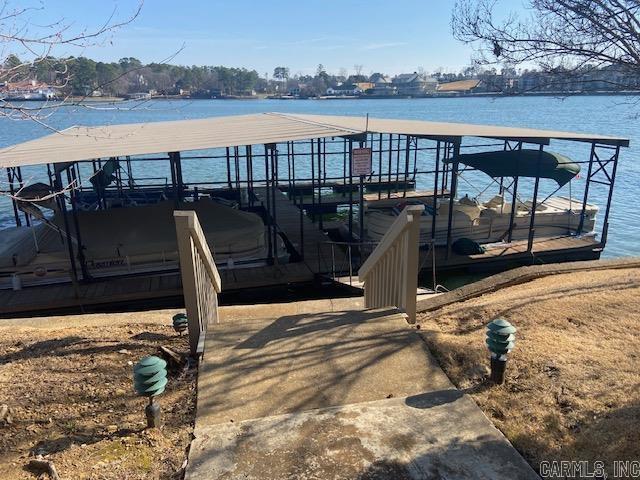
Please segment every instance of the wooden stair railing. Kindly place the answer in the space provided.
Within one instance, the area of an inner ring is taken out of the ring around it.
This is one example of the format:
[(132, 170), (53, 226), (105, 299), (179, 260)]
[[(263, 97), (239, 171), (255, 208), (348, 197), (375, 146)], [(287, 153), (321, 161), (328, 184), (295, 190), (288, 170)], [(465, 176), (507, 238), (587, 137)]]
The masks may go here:
[(221, 290), (221, 280), (210, 249), (207, 243), (196, 213), (192, 211), (174, 211), (183, 291), (188, 321), (189, 341), (191, 355), (195, 357), (203, 353), (205, 335), (209, 324), (218, 323), (218, 294)]
[(358, 271), (359, 281), (364, 283), (364, 302), (366, 308), (375, 308), (393, 306), (403, 311), (407, 315), (409, 323), (416, 323), (416, 303), (419, 262), (419, 249), (420, 217), (424, 209), (424, 205), (409, 205), (400, 214), (386, 233), (376, 248)]

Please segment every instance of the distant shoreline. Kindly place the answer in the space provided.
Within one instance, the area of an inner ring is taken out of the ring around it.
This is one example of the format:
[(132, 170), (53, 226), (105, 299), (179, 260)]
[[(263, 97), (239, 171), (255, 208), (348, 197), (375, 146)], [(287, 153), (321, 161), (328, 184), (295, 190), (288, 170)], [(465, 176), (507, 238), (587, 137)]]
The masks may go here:
[(350, 96), (331, 96), (309, 97), (302, 98), (298, 97), (266, 98), (272, 100), (377, 100), (400, 99), (406, 100), (413, 99), (464, 98), (497, 98), (520, 97), (558, 97), (581, 96), (636, 96), (640, 95), (640, 90), (636, 91), (619, 91), (611, 92), (605, 91), (583, 92), (538, 92), (516, 93), (494, 93), (490, 92), (461, 94), (433, 94), (416, 96), (394, 95), (376, 96), (372, 95)]
[(241, 96), (231, 96), (211, 98), (166, 96), (158, 97), (152, 97), (153, 100), (174, 100), (178, 99), (191, 100), (282, 100), (290, 101), (291, 100), (383, 100), (396, 99), (400, 100), (423, 99), (456, 98), (496, 98), (519, 97), (558, 97), (581, 96), (636, 96), (640, 95), (640, 90), (634, 91), (619, 91), (611, 92), (605, 91), (583, 92), (548, 92), (506, 93), (494, 93), (488, 92), (484, 93), (453, 94), (441, 93), (416, 96), (404, 95), (371, 95), (349, 96), (329, 96), (307, 97), (283, 96), (279, 97), (271, 95)]
[(508, 94), (500, 93), (439, 94), (433, 94), (417, 96), (392, 95), (380, 96), (370, 96), (366, 95), (356, 96), (336, 96), (302, 97), (284, 96), (280, 97), (260, 95), (252, 96), (230, 96), (209, 98), (178, 96), (159, 96), (148, 99), (129, 99), (121, 97), (71, 97), (61, 100), (28, 99), (18, 101), (31, 103), (42, 102), (59, 102), (60, 106), (71, 104), (83, 104), (132, 102), (144, 102), (152, 100), (187, 100), (191, 101), (212, 100), (226, 101), (231, 100), (314, 100), (318, 101), (351, 100), (413, 100), (436, 99), (467, 98), (511, 98), (534, 97), (550, 97), (561, 98), (582, 96), (586, 97), (593, 96), (640, 96), (640, 91), (617, 91), (613, 92), (603, 91), (595, 91), (593, 92), (533, 92)]

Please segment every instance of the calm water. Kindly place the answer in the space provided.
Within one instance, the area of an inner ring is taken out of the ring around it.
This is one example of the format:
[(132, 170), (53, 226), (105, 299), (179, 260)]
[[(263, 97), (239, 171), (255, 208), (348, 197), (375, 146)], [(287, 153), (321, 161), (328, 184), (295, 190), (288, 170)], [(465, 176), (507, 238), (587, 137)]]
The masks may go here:
[[(620, 97), (595, 96), (561, 99), (542, 97), (493, 99), (479, 98), (393, 100), (293, 101), (259, 100), (233, 101), (158, 101), (133, 109), (123, 106), (117, 109), (97, 106), (93, 108), (65, 108), (57, 111), (46, 121), (57, 130), (74, 125), (94, 125), (183, 119), (242, 114), (271, 111), (347, 115), (366, 115), (381, 117), (476, 123), (553, 129), (624, 136), (631, 139), (631, 147), (622, 151), (612, 209), (610, 230), (606, 256), (640, 255), (640, 211), (638, 195), (640, 184), (640, 115), (640, 104), (637, 100)], [(6, 146), (50, 133), (50, 131), (29, 121), (14, 121), (0, 118), (0, 146)], [(549, 150), (566, 154), (576, 160), (588, 160), (589, 145), (569, 142), (553, 142)], [(0, 198), (0, 226), (12, 223), (12, 209), (6, 199)], [(590, 201), (603, 207), (607, 195), (603, 187), (593, 191)], [(203, 167), (193, 163), (185, 167), (185, 181), (197, 177)], [(584, 175), (573, 181), (573, 196), (578, 197), (585, 184)], [(38, 179), (42, 171), (27, 170), (25, 177)], [(475, 193), (463, 183), (460, 190)], [(550, 185), (542, 188), (542, 194), (552, 191)], [(165, 168), (146, 164), (150, 170)], [(559, 194), (569, 195), (569, 190), (565, 187)], [(6, 185), (4, 179), (0, 185)]]

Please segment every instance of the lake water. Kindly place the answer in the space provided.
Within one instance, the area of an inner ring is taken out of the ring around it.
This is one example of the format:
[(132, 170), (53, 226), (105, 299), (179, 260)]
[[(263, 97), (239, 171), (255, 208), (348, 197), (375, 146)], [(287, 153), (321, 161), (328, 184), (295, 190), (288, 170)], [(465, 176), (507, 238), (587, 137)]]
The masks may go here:
[[(579, 96), (562, 99), (549, 97), (507, 98), (467, 98), (317, 101), (313, 100), (286, 101), (270, 100), (196, 100), (157, 101), (133, 108), (124, 104), (118, 107), (96, 105), (91, 108), (67, 107), (55, 111), (45, 122), (58, 130), (74, 125), (94, 125), (143, 122), (244, 114), (272, 111), (298, 113), (348, 115), (368, 115), (378, 117), (490, 124), (551, 129), (614, 135), (631, 138), (631, 147), (621, 152), (610, 223), (609, 240), (605, 253), (607, 257), (630, 255), (640, 255), (640, 211), (638, 195), (640, 188), (640, 164), (638, 158), (640, 151), (640, 103), (638, 99), (618, 96)], [(51, 131), (30, 121), (18, 121), (0, 118), (0, 148), (45, 135)], [(566, 154), (576, 160), (588, 160), (589, 145), (573, 142), (552, 142), (549, 150)], [(0, 225), (10, 225), (13, 217), (12, 209), (6, 198), (0, 198)], [(594, 191), (590, 201), (604, 207), (607, 192), (602, 188)], [(577, 190), (583, 190), (586, 173), (572, 182)], [(197, 164), (187, 172), (189, 176), (198, 176)], [(461, 184), (461, 193), (465, 193), (465, 187)], [(4, 179), (0, 185), (6, 186)]]

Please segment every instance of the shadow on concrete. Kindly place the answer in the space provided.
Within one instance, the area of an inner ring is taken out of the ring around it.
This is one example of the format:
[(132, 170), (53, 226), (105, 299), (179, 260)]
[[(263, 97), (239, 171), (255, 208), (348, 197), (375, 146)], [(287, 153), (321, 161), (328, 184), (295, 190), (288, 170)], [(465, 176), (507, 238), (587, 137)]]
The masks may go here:
[[(244, 341), (235, 346), (236, 349), (255, 348), (260, 348), (266, 346), (270, 342), (286, 338), (298, 337), (316, 332), (327, 332), (341, 327), (357, 325), (371, 319), (396, 313), (395, 309), (391, 309), (381, 311), (365, 316), (353, 315), (353, 311), (341, 312), (334, 312), (322, 314), (305, 314), (284, 316), (277, 319)], [(313, 321), (309, 323), (308, 319), (312, 315)]]
[(251, 320), (218, 324), (208, 332), (204, 360), (199, 372), (198, 423), (209, 424), (243, 420), (284, 413), (409, 395), (450, 388), (451, 384), (432, 358), (420, 336), (408, 326), (396, 309), (371, 311), (349, 311), (285, 316), (272, 320)]
[(459, 390), (452, 388), (452, 389), (433, 391), (407, 397), (404, 404), (413, 408), (426, 409), (447, 404), (452, 403), (461, 398), (465, 394)]

